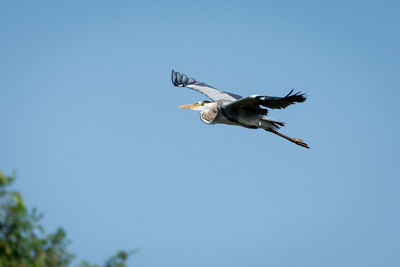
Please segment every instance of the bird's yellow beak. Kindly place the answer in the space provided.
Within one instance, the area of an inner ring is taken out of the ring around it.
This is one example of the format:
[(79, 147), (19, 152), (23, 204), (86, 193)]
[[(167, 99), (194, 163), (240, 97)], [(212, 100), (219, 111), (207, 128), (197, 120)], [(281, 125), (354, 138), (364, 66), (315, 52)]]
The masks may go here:
[(199, 106), (199, 104), (197, 103), (193, 104), (191, 104), (183, 105), (179, 106), (178, 108), (194, 108)]

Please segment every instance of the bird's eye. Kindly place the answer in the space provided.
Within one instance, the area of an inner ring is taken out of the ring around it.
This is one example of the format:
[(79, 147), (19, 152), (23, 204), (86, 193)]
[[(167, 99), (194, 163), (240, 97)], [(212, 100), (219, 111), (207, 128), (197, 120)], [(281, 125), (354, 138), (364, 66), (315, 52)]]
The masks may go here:
[(204, 106), (205, 103), (203, 102), (198, 102), (199, 105)]

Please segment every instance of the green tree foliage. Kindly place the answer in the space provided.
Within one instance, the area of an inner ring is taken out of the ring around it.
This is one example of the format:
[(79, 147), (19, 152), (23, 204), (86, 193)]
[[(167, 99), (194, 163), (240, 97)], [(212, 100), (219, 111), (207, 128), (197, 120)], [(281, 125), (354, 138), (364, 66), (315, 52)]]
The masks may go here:
[[(134, 251), (128, 253), (124, 251), (120, 251), (114, 256), (109, 258), (103, 266), (106, 267), (126, 267), (125, 262), (131, 253), (132, 254), (136, 252)], [(88, 262), (84, 261), (78, 266), (81, 267), (102, 267), (99, 265), (90, 265)]]
[[(9, 190), (9, 186), (14, 182), (16, 178), (15, 173), (11, 176), (6, 176), (0, 170), (0, 267), (69, 267), (74, 256), (66, 250), (68, 243), (65, 232), (62, 228), (57, 229), (54, 233), (46, 234), (43, 227), (39, 223), (43, 216), (34, 209), (28, 212), (22, 197), (19, 192)], [(92, 265), (85, 261), (80, 263), (78, 267), (125, 267), (127, 258), (134, 252), (128, 253), (124, 251), (120, 251), (114, 256), (107, 260), (104, 265)]]

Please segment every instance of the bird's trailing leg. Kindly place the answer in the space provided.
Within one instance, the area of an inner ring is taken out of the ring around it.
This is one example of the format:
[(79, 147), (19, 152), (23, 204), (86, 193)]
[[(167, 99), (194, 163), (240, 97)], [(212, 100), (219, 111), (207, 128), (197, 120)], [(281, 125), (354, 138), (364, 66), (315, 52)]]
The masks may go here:
[(305, 142), (301, 140), (296, 138), (292, 138), (285, 135), (279, 132), (269, 128), (265, 129), (265, 130), (275, 134), (284, 138), (298, 145), (306, 148), (310, 148)]

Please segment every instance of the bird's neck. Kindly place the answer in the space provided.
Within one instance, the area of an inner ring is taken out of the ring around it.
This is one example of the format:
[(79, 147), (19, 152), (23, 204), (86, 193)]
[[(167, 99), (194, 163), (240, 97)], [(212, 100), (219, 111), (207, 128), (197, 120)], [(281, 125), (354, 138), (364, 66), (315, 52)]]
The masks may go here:
[(219, 114), (219, 104), (218, 102), (214, 102), (212, 103), (208, 103), (203, 106), (204, 108), (200, 113), (200, 117), (203, 122), (207, 124), (212, 124)]

